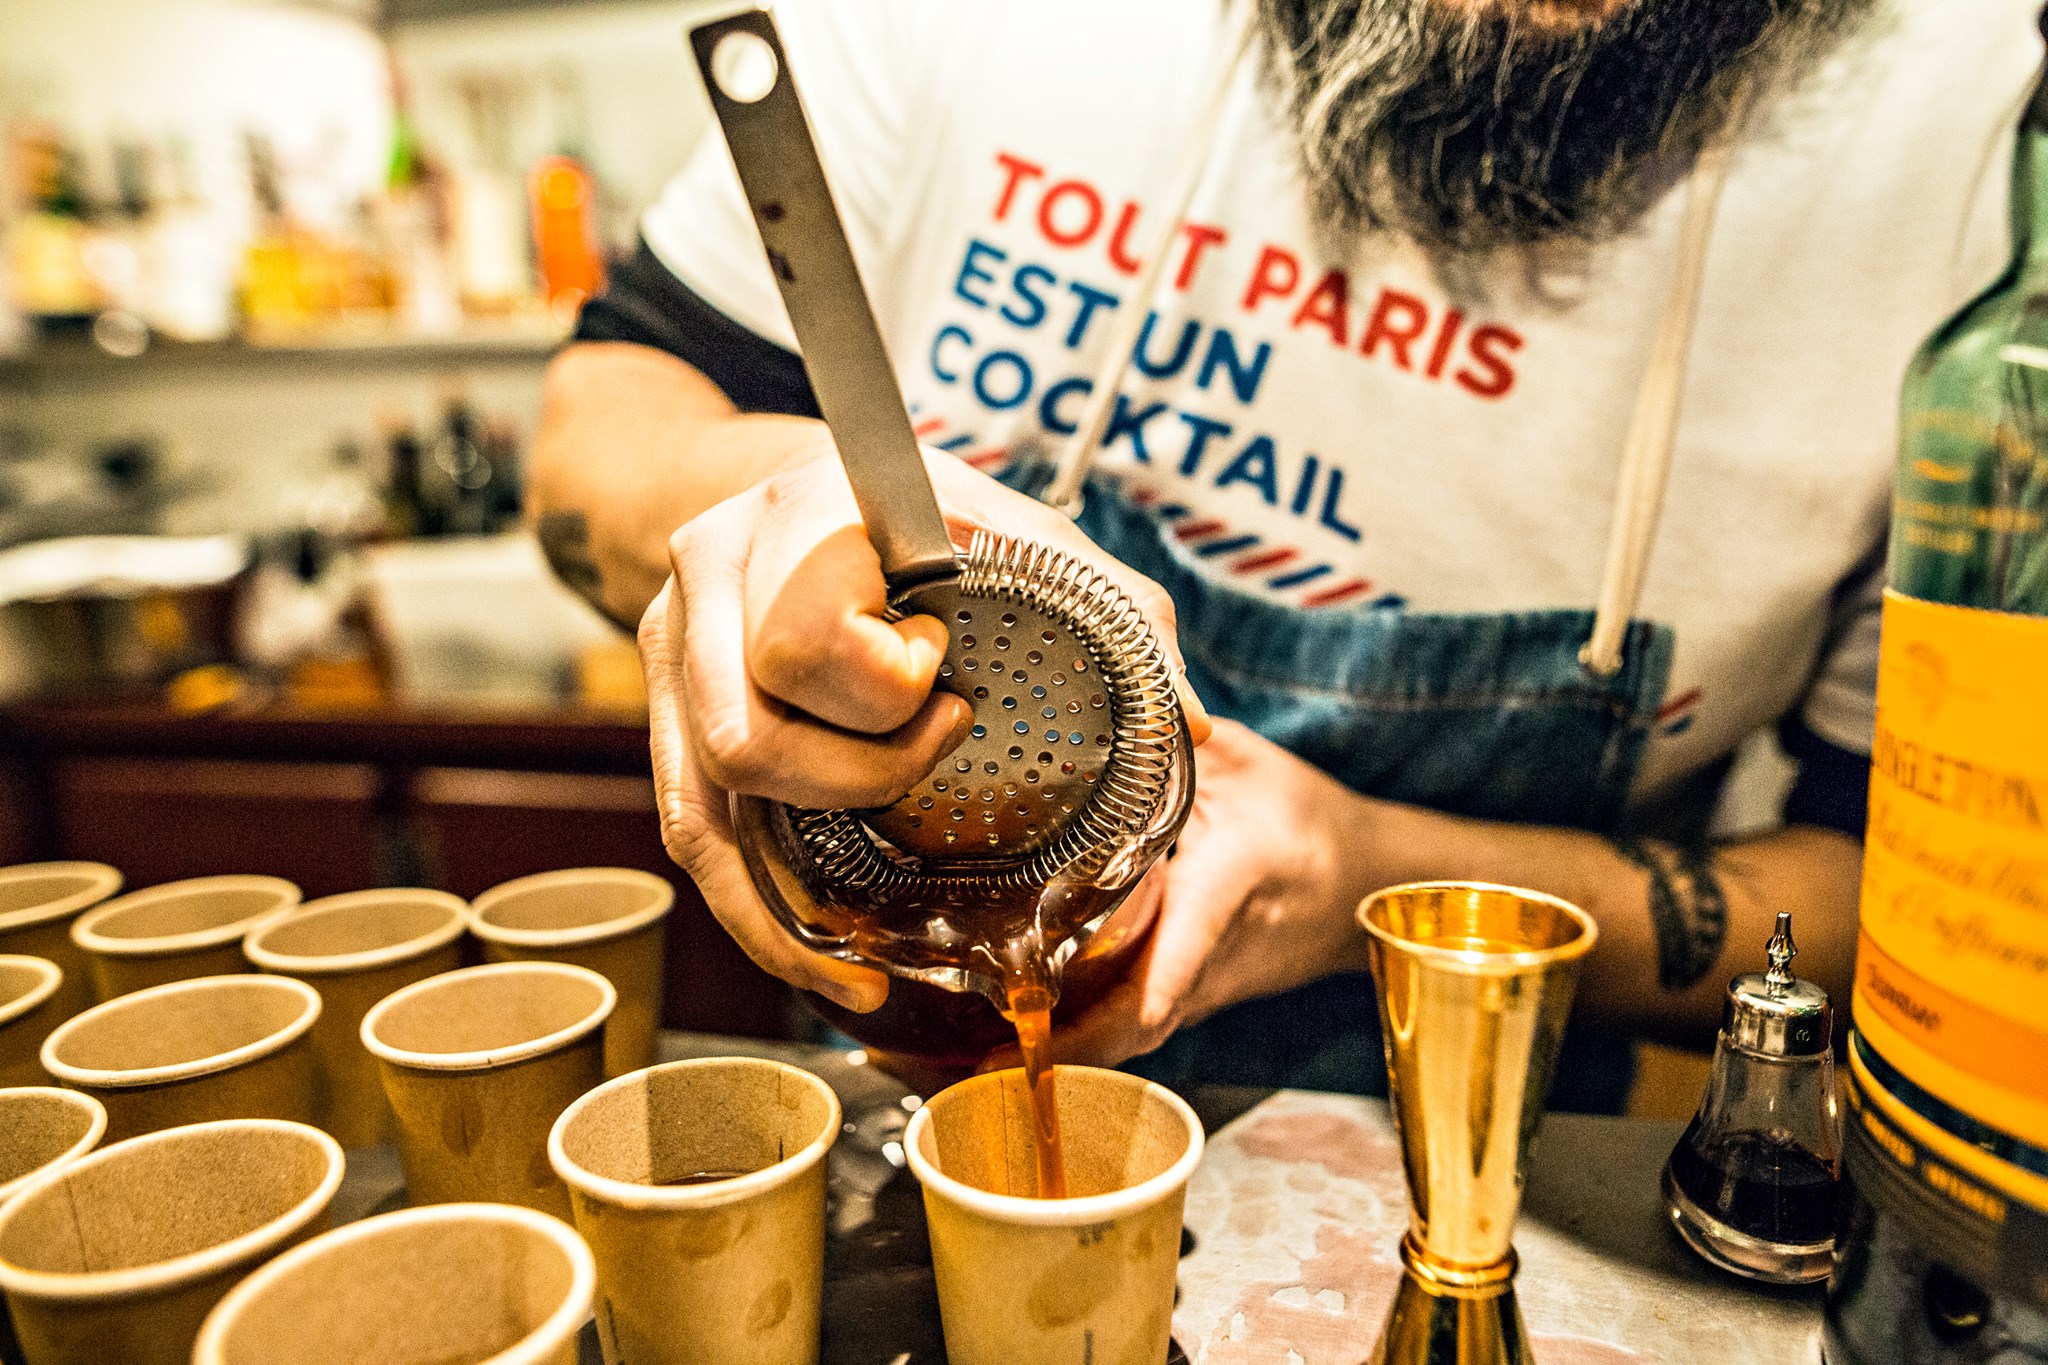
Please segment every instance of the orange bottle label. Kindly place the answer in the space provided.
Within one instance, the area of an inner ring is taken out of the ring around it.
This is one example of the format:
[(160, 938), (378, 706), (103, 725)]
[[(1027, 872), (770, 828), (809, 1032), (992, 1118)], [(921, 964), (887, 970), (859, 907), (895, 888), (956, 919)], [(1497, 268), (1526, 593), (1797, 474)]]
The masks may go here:
[(1854, 1007), (1857, 1029), (1903, 1076), (1978, 1122), (2035, 1145), (2048, 1146), (2048, 619), (1936, 604), (1888, 592), (1884, 612)]

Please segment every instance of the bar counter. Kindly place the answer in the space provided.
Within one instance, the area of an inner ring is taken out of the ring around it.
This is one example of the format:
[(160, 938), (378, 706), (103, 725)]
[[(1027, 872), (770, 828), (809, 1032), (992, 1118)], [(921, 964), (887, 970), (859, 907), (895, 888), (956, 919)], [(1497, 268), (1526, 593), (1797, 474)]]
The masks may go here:
[[(1200, 1365), (1361, 1365), (1374, 1344), (1399, 1280), (1398, 1243), (1408, 1215), (1399, 1155), (1385, 1104), (1351, 1097), (1213, 1087), (1187, 1096), (1208, 1131), (1208, 1147), (1189, 1188), (1172, 1361)], [(1819, 1289), (1775, 1290), (1726, 1276), (1695, 1259), (1666, 1225), (1657, 1177), (1682, 1124), (1563, 1114), (1545, 1117), (1515, 1241), (1523, 1265), (1516, 1285), (1540, 1365), (1803, 1365), (1818, 1361)], [(725, 1055), (769, 1057), (809, 1068), (836, 1089), (848, 1126), (831, 1154), (823, 1352), (824, 1365), (945, 1365), (919, 1187), (902, 1163), (900, 1137), (918, 1100), (858, 1052), (671, 1031), (663, 1036), (662, 1060)], [(395, 1150), (355, 1150), (333, 1212), (338, 1223), (401, 1206), (402, 1186)], [(582, 1365), (601, 1365), (593, 1327), (585, 1326)]]

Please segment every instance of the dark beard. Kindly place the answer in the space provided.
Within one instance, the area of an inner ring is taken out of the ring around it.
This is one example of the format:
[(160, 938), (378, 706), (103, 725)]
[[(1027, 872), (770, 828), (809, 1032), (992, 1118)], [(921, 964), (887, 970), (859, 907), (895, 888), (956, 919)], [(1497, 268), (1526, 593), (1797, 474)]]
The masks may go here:
[(1574, 16), (1571, 4), (1540, 0), (1253, 0), (1268, 59), (1297, 136), (1311, 205), (1325, 229), (1393, 229), (1431, 248), (1462, 252), (1564, 241), (1591, 242), (1626, 231), (1691, 167), (1701, 148), (1727, 125), (1738, 90), (1765, 92), (1803, 74), (1872, 8), (1875, 0), (1619, 0), (1599, 16)]

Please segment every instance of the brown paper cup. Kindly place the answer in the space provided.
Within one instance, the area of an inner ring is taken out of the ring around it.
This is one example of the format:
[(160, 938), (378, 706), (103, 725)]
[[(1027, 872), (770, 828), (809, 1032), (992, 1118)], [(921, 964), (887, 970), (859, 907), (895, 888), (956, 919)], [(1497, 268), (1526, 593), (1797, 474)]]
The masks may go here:
[(56, 1029), (43, 1044), (42, 1067), (64, 1084), (92, 1095), (107, 1107), (110, 1141), (184, 1124), (232, 1118), (262, 1118), (309, 1122), (313, 1115), (313, 1058), (309, 1034), (322, 1010), (319, 992), (304, 983), (284, 977), (242, 975), (199, 978), (133, 992), (95, 1007)]
[(47, 1079), (38, 1059), (42, 1043), (56, 1023), (56, 1002), (64, 983), (64, 974), (58, 965), (45, 959), (19, 955), (0, 955), (0, 1086), (34, 1086)]
[(51, 1087), (0, 1088), (0, 1206), (36, 1175), (69, 1163), (91, 1151), (104, 1135), (107, 1120), (103, 1105), (84, 1093)]
[(576, 1233), (556, 1219), (526, 1209), (494, 1204), (451, 1204), (384, 1214), (329, 1232), (273, 1260), (238, 1285), (210, 1314), (194, 1348), (192, 1365), (450, 1365), (576, 1365), (578, 1332), (591, 1307), (594, 1275), (590, 1253)]
[(375, 1058), (362, 1046), (360, 1023), (372, 1006), (401, 987), (459, 967), (458, 942), (466, 926), (467, 906), (460, 898), (444, 892), (419, 889), (379, 889), (322, 898), (263, 920), (244, 940), (243, 953), (260, 970), (307, 981), (319, 990), (324, 1008), (311, 1033), (315, 1062), (315, 1120), (349, 1149), (374, 1145), (390, 1139), (393, 1123)]
[(114, 1144), (33, 1178), (0, 1212), (0, 1279), (28, 1365), (184, 1365), (207, 1312), (254, 1265), (326, 1227), (327, 1206), (341, 1183), (344, 1154), (330, 1136), (302, 1124), (266, 1120), (234, 1120), (181, 1127)]
[(1018, 1361), (1164, 1361), (1169, 1345), (1185, 1188), (1203, 1149), (1201, 1123), (1183, 1100), (1161, 1086), (1127, 1074), (1091, 1068), (1057, 1067), (1058, 1106), (1071, 1199), (1039, 1200), (1027, 1089), (1021, 1069), (975, 1077), (939, 1093), (914, 1115), (904, 1137), (906, 1157), (923, 1190), (948, 1360), (953, 1365), (1006, 1365)]
[(240, 941), (259, 920), (300, 903), (300, 888), (282, 878), (253, 875), (227, 875), (181, 880), (128, 893), (81, 916), (71, 927), (71, 939), (88, 957), (94, 988), (100, 1001), (167, 982), (248, 970)]
[(572, 1104), (554, 1125), (547, 1150), (554, 1169), (569, 1186), (575, 1222), (598, 1260), (598, 1331), (608, 1365), (725, 1365), (811, 1365), (818, 1360), (826, 1206), (826, 1156), (841, 1131), (842, 1107), (831, 1088), (809, 1072), (773, 1061), (720, 1057), (658, 1066), (611, 1081)]
[(87, 954), (72, 941), (71, 930), (76, 917), (120, 891), (123, 875), (111, 866), (94, 862), (67, 861), (26, 864), (0, 868), (0, 954), (34, 955), (56, 963), (65, 975), (51, 1008), (52, 1027), (96, 1003)]
[(472, 925), (489, 961), (552, 960), (583, 966), (606, 976), (618, 992), (618, 1004), (606, 1027), (606, 1075), (613, 1078), (657, 1062), (667, 915), (674, 904), (674, 886), (652, 873), (626, 868), (581, 868), (545, 873), (505, 882), (482, 893), (471, 904)]
[(546, 1147), (549, 1128), (570, 1103), (602, 1082), (604, 1026), (617, 994), (603, 975), (573, 965), (537, 962), (487, 965), (450, 972), (402, 988), (372, 1008), (362, 1023), (361, 1041), (379, 1061), (382, 1082), (396, 1117), (397, 1141), (410, 1199), (415, 1204), (480, 1201), (526, 1205), (567, 1220), (570, 1216), (568, 1194), (548, 1164)]

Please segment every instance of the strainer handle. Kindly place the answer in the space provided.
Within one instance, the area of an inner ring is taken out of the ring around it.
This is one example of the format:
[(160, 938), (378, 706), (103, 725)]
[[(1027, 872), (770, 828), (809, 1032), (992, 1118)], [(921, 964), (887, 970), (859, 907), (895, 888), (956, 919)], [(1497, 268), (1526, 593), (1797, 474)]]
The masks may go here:
[(715, 115), (724, 134), (824, 419), (833, 436), (867, 531), (893, 593), (956, 575), (956, 557), (881, 335), (836, 207), (773, 18), (765, 8), (754, 5), (726, 11), (691, 27), (689, 37)]

